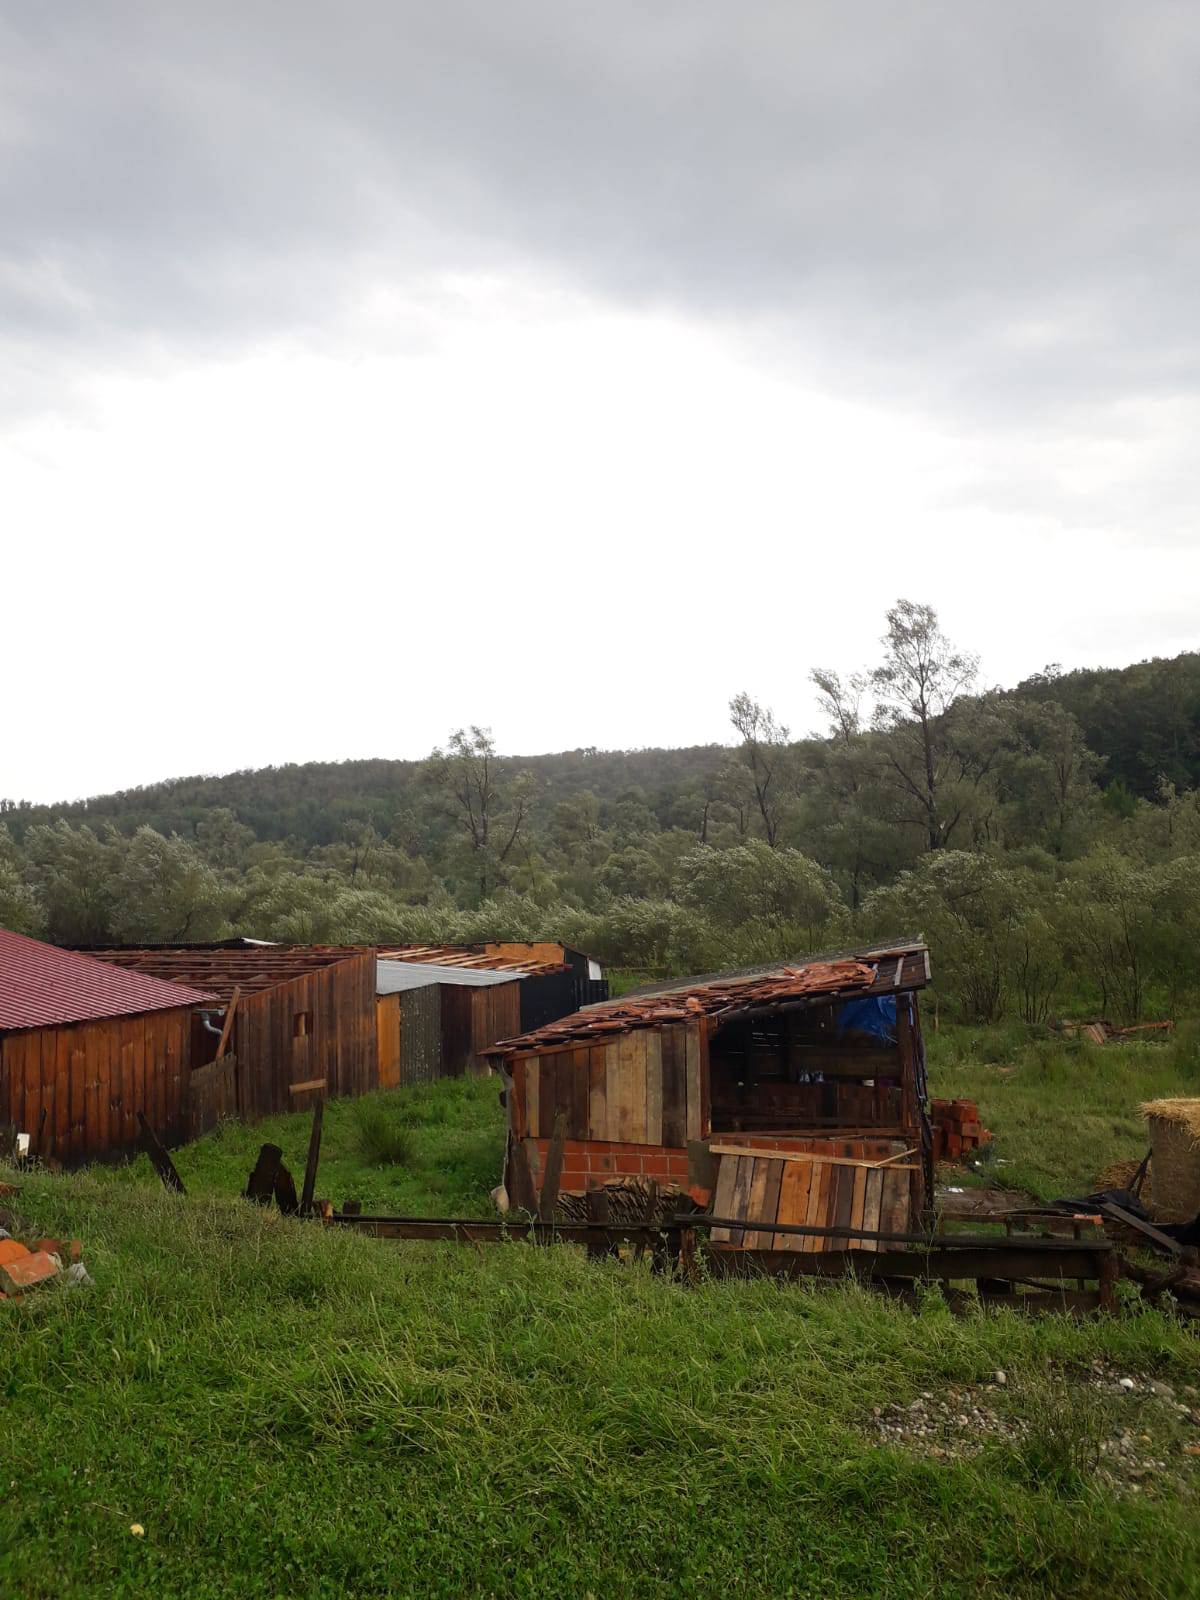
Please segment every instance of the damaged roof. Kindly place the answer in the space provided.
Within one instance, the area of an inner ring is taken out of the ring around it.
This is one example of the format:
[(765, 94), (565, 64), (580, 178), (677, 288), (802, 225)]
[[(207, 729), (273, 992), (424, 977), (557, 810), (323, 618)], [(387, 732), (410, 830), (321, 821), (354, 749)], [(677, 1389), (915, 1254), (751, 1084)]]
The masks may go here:
[(214, 995), (138, 973), (123, 971), (99, 960), (0, 928), (0, 1031), (54, 1026), (195, 1005), (214, 1000)]
[(372, 953), (370, 947), (359, 947), (262, 945), (230, 948), (148, 947), (138, 948), (120, 947), (92, 952), (99, 961), (179, 984), (196, 984), (210, 992), (206, 997), (226, 1004), (237, 987), (244, 997), (353, 958), (361, 958)]
[(377, 961), (376, 994), (383, 995), (423, 988), (433, 985), (444, 985), (466, 987), (489, 987), (516, 982), (526, 975), (524, 970), (485, 970), (382, 958)]
[(508, 972), (515, 976), (523, 977), (562, 973), (570, 970), (567, 962), (540, 962), (488, 953), (476, 947), (438, 945), (434, 946), (403, 946), (381, 947), (379, 951), (380, 959), (399, 962), (411, 962), (459, 969), (500, 972)]
[(835, 959), (820, 959), (780, 965), (750, 973), (681, 980), (669, 986), (593, 1005), (521, 1036), (488, 1047), (485, 1056), (523, 1055), (598, 1040), (641, 1028), (655, 1027), (703, 1016), (729, 1021), (736, 1015), (787, 1002), (902, 992), (922, 987), (930, 980), (928, 949), (922, 944), (874, 949)]

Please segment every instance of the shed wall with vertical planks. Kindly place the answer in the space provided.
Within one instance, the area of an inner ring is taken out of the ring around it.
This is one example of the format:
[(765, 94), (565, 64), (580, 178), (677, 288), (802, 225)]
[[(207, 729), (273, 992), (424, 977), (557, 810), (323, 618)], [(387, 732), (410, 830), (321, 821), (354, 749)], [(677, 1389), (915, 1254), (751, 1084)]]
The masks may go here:
[(137, 1111), (142, 1111), (163, 1142), (177, 1144), (188, 1136), (188, 1082), (191, 1069), (193, 1034), (191, 1008), (179, 1008), (0, 1034), (0, 1120), (32, 1134), (34, 1154), (53, 1157), (69, 1165), (135, 1150), (139, 1134)]

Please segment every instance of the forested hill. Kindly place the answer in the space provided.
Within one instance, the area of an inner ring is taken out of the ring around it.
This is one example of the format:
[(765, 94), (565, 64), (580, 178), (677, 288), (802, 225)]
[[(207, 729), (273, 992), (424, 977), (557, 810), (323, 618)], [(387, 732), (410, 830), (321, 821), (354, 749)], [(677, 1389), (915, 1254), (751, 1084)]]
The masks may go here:
[[(36, 806), (0, 800), (0, 810), (17, 839), (29, 825), (64, 818), (73, 821), (110, 821), (125, 834), (142, 825), (192, 838), (206, 811), (226, 807), (261, 840), (291, 839), (308, 847), (335, 842), (348, 822), (369, 822), (384, 837), (411, 826), (422, 805), (425, 762), (366, 758), (336, 763), (291, 764), (216, 776), (191, 776), (72, 803)], [(1200, 787), (1200, 652), (1113, 669), (1084, 669), (1062, 674), (1052, 669), (1028, 679), (1003, 697), (1013, 701), (1056, 702), (1077, 718), (1086, 747), (1103, 760), (1098, 772), (1099, 787), (1143, 799), (1155, 799), (1164, 780), (1181, 790)], [(653, 814), (660, 828), (693, 827), (705, 795), (713, 792), (730, 750), (722, 745), (607, 752), (587, 748), (530, 757), (497, 757), (499, 778), (521, 771), (533, 774), (537, 811), (550, 816), (556, 804), (588, 793), (609, 804), (634, 797)]]
[[(8, 806), (1, 814), (16, 838), (30, 825), (64, 818), (74, 822), (111, 822), (126, 834), (144, 823), (161, 832), (193, 836), (198, 823), (214, 808), (228, 808), (261, 840), (291, 839), (303, 845), (326, 845), (339, 838), (348, 822), (368, 822), (383, 836), (408, 828), (428, 800), (428, 762), (381, 759), (315, 762), (235, 772), (224, 776), (192, 776), (59, 806)], [(498, 783), (518, 772), (531, 774), (537, 811), (550, 815), (557, 803), (588, 793), (607, 803), (635, 793), (657, 817), (659, 826), (691, 826), (694, 796), (714, 780), (730, 750), (718, 745), (608, 752), (586, 749), (529, 757), (495, 757), (494, 768)], [(687, 816), (672, 814), (682, 804)]]
[(461, 729), (426, 760), (317, 763), (179, 780), (62, 807), (0, 806), (0, 925), (65, 943), (172, 942), (238, 934), (303, 943), (417, 942), (556, 937), (625, 968), (667, 975), (750, 965), (818, 948), (920, 927), (936, 947), (940, 993), (957, 1013), (985, 1022), (1009, 1011), (1037, 1023), (1063, 1002), (1132, 1019), (1152, 1006), (1177, 1015), (1200, 994), (1200, 655), (1110, 671), (1046, 672), (1008, 691), (976, 692), (977, 661), (946, 638), (931, 607), (901, 600), (888, 612), (883, 661), (852, 676), (812, 670), (826, 733), (795, 739), (766, 706), (738, 693), (728, 705), (735, 742), (679, 749), (500, 757), (487, 730)]
[(1168, 659), (1158, 658), (1119, 669), (1083, 669), (1060, 675), (1053, 668), (1020, 684), (1014, 695), (1030, 699), (1053, 699), (1077, 719), (1087, 747), (1104, 758), (1104, 784), (1117, 784), (1137, 798), (1154, 799), (1164, 780), (1181, 790), (1200, 787), (1200, 653), (1190, 652)]

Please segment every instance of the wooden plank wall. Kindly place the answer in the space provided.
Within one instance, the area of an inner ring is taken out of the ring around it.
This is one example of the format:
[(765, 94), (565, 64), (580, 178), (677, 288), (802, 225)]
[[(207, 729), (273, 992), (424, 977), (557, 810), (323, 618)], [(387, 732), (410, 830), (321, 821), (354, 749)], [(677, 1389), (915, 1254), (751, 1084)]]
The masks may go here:
[(395, 1088), (401, 1083), (402, 1033), (401, 993), (376, 996), (376, 1011), (378, 1071), (379, 1088)]
[(517, 1137), (550, 1137), (558, 1111), (566, 1113), (569, 1139), (659, 1145), (678, 1149), (708, 1132), (703, 1091), (705, 1039), (702, 1023), (680, 1023), (656, 1029), (636, 1029), (604, 1043), (516, 1058), (511, 1061), (513, 1134)]
[[(292, 1093), (292, 1085), (324, 1077), (326, 1097), (357, 1097), (378, 1085), (378, 1057), (374, 954), (369, 952), (311, 972), (243, 998), (235, 1014), (232, 1045), (242, 1069), (242, 1113), (249, 1117), (309, 1108), (315, 1101), (318, 1092)], [(297, 1032), (299, 1017), (307, 1015), (309, 1032)]]
[(221, 1119), (238, 1116), (238, 1063), (236, 1057), (227, 1054), (203, 1066), (192, 1069), (188, 1077), (187, 1090), (187, 1137), (194, 1140), (214, 1128)]
[(473, 994), (471, 1033), (472, 1060), (469, 1069), (475, 1072), (486, 1070), (480, 1058), (485, 1049), (499, 1040), (515, 1038), (521, 1031), (521, 986), (519, 980), (469, 991)]
[[(72, 1164), (136, 1148), (138, 1137), (137, 1111), (141, 1109), (164, 1143), (180, 1143), (187, 1135), (186, 1084), (191, 1065), (191, 1011), (182, 1009), (91, 1021), (62, 1027), (0, 1034), (0, 1119), (34, 1135), (36, 1152)], [(43, 1106), (47, 1113), (45, 1134), (39, 1149), (36, 1142)]]
[(514, 1037), (521, 1032), (520, 997), (520, 981), (515, 979), (510, 982), (488, 986), (441, 985), (441, 1076), (459, 1076), (484, 1070), (479, 1054), (489, 1045), (501, 1039)]
[[(923, 1177), (916, 1156), (881, 1167), (878, 1162), (903, 1155), (906, 1148), (900, 1140), (805, 1140), (805, 1152), (814, 1159), (776, 1157), (772, 1152), (721, 1155), (712, 1204), (712, 1215), (747, 1222), (851, 1227), (884, 1232), (906, 1232), (919, 1214)], [(773, 1233), (770, 1226), (753, 1228), (713, 1228), (712, 1242), (748, 1248), (818, 1252), (851, 1249), (875, 1250), (875, 1241)]]

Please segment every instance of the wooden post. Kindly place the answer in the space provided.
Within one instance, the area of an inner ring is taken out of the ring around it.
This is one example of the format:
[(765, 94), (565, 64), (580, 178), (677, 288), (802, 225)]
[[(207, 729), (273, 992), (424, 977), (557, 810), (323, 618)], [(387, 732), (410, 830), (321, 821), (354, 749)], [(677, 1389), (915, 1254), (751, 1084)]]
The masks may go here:
[(567, 1121), (565, 1112), (559, 1111), (556, 1116), (554, 1128), (547, 1156), (538, 1211), (539, 1220), (547, 1222), (552, 1220), (558, 1198), (564, 1154)]
[(694, 1286), (698, 1281), (698, 1271), (696, 1255), (696, 1234), (694, 1228), (684, 1225), (679, 1232), (680, 1268), (683, 1281)]
[(261, 1147), (255, 1167), (250, 1175), (244, 1196), (262, 1205), (268, 1204), (274, 1195), (276, 1178), (282, 1159), (283, 1152), (279, 1146), (265, 1142)]
[(302, 1213), (306, 1215), (312, 1212), (321, 1143), (324, 1101), (322, 1097), (314, 1108), (300, 1208)]
[[(645, 1204), (642, 1221), (645, 1228), (653, 1228), (658, 1206), (658, 1188), (657, 1181), (652, 1178), (647, 1183)], [(646, 1240), (639, 1241), (635, 1249), (634, 1260), (641, 1260), (646, 1250)]]
[(155, 1134), (142, 1110), (137, 1110), (137, 1118), (140, 1128), (139, 1141), (155, 1168), (164, 1186), (169, 1189), (182, 1194), (186, 1193), (184, 1185), (168, 1153)]
[(510, 1204), (513, 1210), (534, 1214), (537, 1210), (537, 1192), (530, 1164), (527, 1140), (512, 1136), (510, 1143)]
[(1098, 1302), (1100, 1310), (1115, 1311), (1117, 1305), (1116, 1292), (1116, 1285), (1119, 1275), (1119, 1269), (1115, 1251), (1106, 1250), (1100, 1253), (1098, 1272)]
[(586, 1245), (588, 1259), (596, 1259), (617, 1253), (616, 1248), (607, 1237), (607, 1230), (610, 1219), (610, 1209), (609, 1196), (603, 1188), (589, 1190), (586, 1196), (586, 1208), (589, 1227), (594, 1229), (594, 1235), (589, 1235)]
[(281, 1212), (288, 1215), (296, 1215), (300, 1209), (294, 1180), (287, 1167), (280, 1162), (276, 1171), (273, 1189), (274, 1198)]

